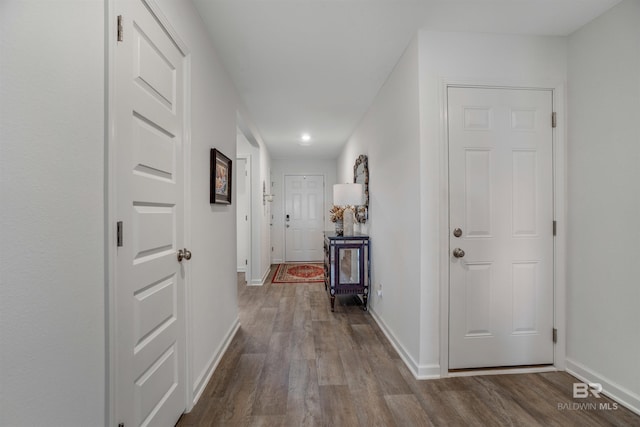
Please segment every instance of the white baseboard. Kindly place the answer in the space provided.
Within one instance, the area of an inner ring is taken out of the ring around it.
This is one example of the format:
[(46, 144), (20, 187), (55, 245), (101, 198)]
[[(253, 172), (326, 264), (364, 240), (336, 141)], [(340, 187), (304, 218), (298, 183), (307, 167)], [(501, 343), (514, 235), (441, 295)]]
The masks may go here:
[(237, 272), (240, 273), (246, 273), (247, 269), (246, 266), (238, 266), (237, 268)]
[(270, 271), (271, 271), (271, 267), (269, 266), (263, 274), (261, 279), (252, 279), (250, 283), (247, 284), (250, 286), (261, 286), (265, 284), (268, 279)]
[(284, 263), (284, 260), (282, 259), (273, 259), (272, 262), (272, 264), (280, 264)]
[(453, 372), (449, 372), (448, 375), (450, 377), (458, 377), (479, 376), (494, 375), (517, 374), (529, 374), (533, 373), (556, 372), (559, 370), (553, 366), (549, 366), (547, 367), (516, 368), (494, 369), (482, 369), (467, 371)]
[(213, 355), (202, 372), (198, 377), (194, 383), (192, 408), (195, 406), (202, 394), (206, 386), (230, 344), (233, 338), (239, 329), (240, 325), (239, 318), (235, 320), (218, 349)]
[(573, 376), (586, 383), (598, 383), (602, 385), (602, 393), (640, 416), (640, 396), (615, 383), (607, 378), (583, 365), (568, 358), (566, 360), (566, 371)]
[(400, 343), (384, 322), (370, 306), (369, 312), (386, 337), (390, 342), (414, 377), (419, 380), (440, 378), (440, 365), (419, 365)]

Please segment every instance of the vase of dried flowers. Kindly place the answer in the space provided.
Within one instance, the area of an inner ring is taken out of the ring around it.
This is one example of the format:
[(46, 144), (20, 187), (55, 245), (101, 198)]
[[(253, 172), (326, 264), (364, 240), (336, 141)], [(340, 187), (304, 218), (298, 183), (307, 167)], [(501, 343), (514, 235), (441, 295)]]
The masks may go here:
[(337, 220), (335, 223), (335, 230), (337, 235), (341, 236), (345, 233), (344, 232), (343, 220)]
[(333, 206), (330, 210), (330, 219), (335, 225), (336, 235), (343, 235), (344, 230), (343, 225), (344, 212), (345, 208), (340, 206), (333, 205)]

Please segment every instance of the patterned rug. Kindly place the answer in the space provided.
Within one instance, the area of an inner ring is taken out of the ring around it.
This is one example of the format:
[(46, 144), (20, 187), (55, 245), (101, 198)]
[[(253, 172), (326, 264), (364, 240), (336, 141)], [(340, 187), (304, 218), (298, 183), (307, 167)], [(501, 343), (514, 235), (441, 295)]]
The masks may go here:
[(324, 281), (324, 269), (322, 263), (286, 263), (284, 264), (279, 264), (273, 276), (272, 283), (299, 283), (322, 282)]

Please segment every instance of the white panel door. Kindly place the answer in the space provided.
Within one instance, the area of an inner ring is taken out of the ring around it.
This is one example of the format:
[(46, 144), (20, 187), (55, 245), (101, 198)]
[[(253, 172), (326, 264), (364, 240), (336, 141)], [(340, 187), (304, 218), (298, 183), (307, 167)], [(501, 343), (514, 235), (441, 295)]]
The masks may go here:
[(251, 225), (250, 216), (251, 191), (250, 182), (250, 166), (247, 158), (236, 158), (235, 175), (236, 173), (235, 182), (236, 194), (235, 198), (237, 205), (237, 272), (246, 272), (245, 276), (248, 281), (251, 278), (249, 261), (250, 257), (250, 229)]
[[(450, 309), (449, 369), (549, 364), (553, 363), (553, 229), (552, 134), (551, 122), (552, 108), (552, 91), (453, 87), (448, 89), (450, 188)], [(463, 256), (455, 257), (456, 248), (465, 251)]]
[(302, 262), (323, 261), (324, 207), (324, 177), (320, 175), (286, 175), (285, 180), (285, 261)]
[(123, 15), (124, 41), (117, 43), (115, 55), (115, 82), (117, 175), (116, 190), (117, 217), (123, 224), (123, 245), (117, 248), (115, 288), (116, 317), (116, 421), (127, 426), (173, 426), (186, 408), (185, 375), (184, 266), (178, 262), (177, 251), (184, 247), (184, 175), (183, 164), (184, 58), (155, 17), (140, 0), (116, 2), (117, 15)]

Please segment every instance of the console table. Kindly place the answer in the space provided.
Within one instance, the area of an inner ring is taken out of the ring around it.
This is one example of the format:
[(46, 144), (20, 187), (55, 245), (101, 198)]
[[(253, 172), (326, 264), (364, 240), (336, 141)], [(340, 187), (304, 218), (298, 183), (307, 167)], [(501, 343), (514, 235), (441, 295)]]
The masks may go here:
[(369, 236), (360, 234), (349, 236), (338, 235), (334, 232), (326, 231), (324, 241), (324, 273), (325, 289), (329, 293), (332, 313), (334, 311), (335, 299), (336, 295), (362, 295), (363, 303), (363, 310), (367, 311), (367, 302), (370, 284), (370, 243)]

